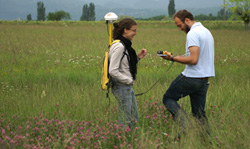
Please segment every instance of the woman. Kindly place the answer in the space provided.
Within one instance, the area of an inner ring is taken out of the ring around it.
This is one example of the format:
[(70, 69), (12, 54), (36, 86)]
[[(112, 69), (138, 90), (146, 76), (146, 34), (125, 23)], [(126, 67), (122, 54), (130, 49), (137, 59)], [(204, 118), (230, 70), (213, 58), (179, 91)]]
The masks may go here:
[(146, 55), (147, 51), (145, 48), (141, 50), (137, 56), (135, 50), (131, 47), (132, 43), (131, 41), (136, 34), (137, 24), (134, 20), (129, 18), (125, 18), (120, 21), (113, 24), (114, 27), (113, 32), (113, 40), (120, 40), (120, 42), (113, 43), (110, 48), (109, 55), (110, 66), (109, 64), (109, 72), (113, 84), (112, 87), (112, 92), (116, 99), (118, 103), (118, 112), (119, 116), (118, 121), (119, 124), (123, 124), (123, 126), (128, 126), (132, 128), (136, 126), (136, 121), (138, 121), (139, 117), (137, 105), (135, 96), (134, 91), (132, 87), (135, 82), (137, 71), (137, 65), (138, 61)]

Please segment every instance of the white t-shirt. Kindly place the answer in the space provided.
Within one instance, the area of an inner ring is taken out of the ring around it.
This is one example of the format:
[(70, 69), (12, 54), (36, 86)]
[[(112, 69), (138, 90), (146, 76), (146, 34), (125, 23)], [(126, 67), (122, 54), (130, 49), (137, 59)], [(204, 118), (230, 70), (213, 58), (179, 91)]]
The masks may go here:
[(190, 47), (195, 46), (199, 47), (199, 56), (198, 63), (195, 65), (191, 65), (187, 64), (186, 67), (182, 73), (184, 76), (194, 78), (214, 77), (215, 76), (214, 63), (214, 40), (212, 35), (208, 29), (203, 26), (200, 22), (195, 22), (197, 23), (193, 24), (190, 30), (187, 35), (186, 44), (186, 56), (190, 56), (189, 46)]

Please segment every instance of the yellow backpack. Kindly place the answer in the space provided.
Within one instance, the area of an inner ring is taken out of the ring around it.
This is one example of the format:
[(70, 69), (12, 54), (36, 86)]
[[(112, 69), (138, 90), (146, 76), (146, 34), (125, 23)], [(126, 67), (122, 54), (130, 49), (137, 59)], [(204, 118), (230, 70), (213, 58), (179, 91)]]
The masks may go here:
[[(101, 82), (102, 90), (106, 90), (105, 91), (109, 89), (111, 85), (111, 84), (109, 76), (109, 58), (108, 60), (109, 54), (109, 50), (105, 52), (104, 60), (102, 70)], [(115, 40), (111, 43), (113, 44), (121, 41), (119, 40)], [(108, 97), (108, 94), (107, 95)]]

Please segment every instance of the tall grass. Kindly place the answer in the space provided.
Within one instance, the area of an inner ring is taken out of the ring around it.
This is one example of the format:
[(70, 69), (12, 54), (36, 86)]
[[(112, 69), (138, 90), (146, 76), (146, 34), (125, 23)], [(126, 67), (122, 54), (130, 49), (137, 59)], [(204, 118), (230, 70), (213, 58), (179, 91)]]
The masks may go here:
[[(212, 132), (211, 137), (206, 138), (207, 142), (201, 139), (198, 128), (190, 130), (187, 136), (178, 141), (174, 140), (178, 127), (162, 104), (162, 97), (173, 79), (185, 69), (183, 65), (175, 63), (157, 85), (147, 93), (137, 97), (140, 119), (135, 130), (131, 130), (117, 125), (117, 105), (114, 97), (110, 93), (111, 103), (106, 99), (106, 92), (101, 90), (100, 83), (101, 69), (104, 51), (108, 48), (108, 39), (107, 28), (104, 22), (20, 22), (0, 21), (0, 129), (0, 145), (7, 148), (20, 147), (34, 148), (38, 147), (71, 148), (166, 148), (191, 148), (195, 147), (204, 148), (249, 148), (250, 144), (249, 126), (250, 122), (249, 108), (250, 102), (249, 98), (250, 82), (250, 51), (250, 34), (239, 27), (242, 23), (222, 22), (203, 22), (211, 31), (215, 40), (215, 61), (216, 77), (210, 80), (210, 87), (208, 92), (206, 110)], [(166, 50), (171, 52), (175, 55), (181, 55), (185, 53), (185, 34), (177, 29), (173, 22), (138, 22), (138, 33), (133, 42), (133, 47), (138, 51), (143, 48), (148, 49), (148, 55), (138, 64), (138, 76), (134, 88), (136, 93), (141, 93), (150, 88), (167, 69), (171, 63), (163, 60), (156, 55), (156, 50)], [(185, 97), (179, 101), (190, 117), (191, 113), (189, 97)]]

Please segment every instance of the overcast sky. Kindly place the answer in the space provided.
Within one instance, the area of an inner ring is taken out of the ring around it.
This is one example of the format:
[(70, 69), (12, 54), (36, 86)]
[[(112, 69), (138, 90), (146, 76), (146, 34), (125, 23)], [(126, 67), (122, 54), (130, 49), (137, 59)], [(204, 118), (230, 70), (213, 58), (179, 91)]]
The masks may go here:
[[(115, 13), (122, 15), (128, 15), (138, 17), (146, 17), (160, 15), (167, 15), (167, 11), (169, 0), (125, 0), (127, 1), (121, 0), (87, 0), (0, 0), (0, 20), (12, 20), (17, 18), (26, 19), (27, 14), (32, 14), (32, 18), (36, 20), (37, 12), (37, 2), (42, 1), (46, 9), (46, 14), (56, 11), (63, 10), (70, 13), (72, 20), (79, 20), (82, 12), (82, 8), (84, 4), (88, 4), (92, 1), (96, 7), (96, 16), (97, 20), (102, 18), (107, 12), (111, 11), (115, 11)], [(224, 0), (175, 0), (175, 4), (176, 10), (183, 9), (187, 9), (196, 13), (201, 13), (206, 14), (210, 13), (217, 14), (218, 10), (223, 5)], [(215, 8), (217, 9), (210, 9)]]

